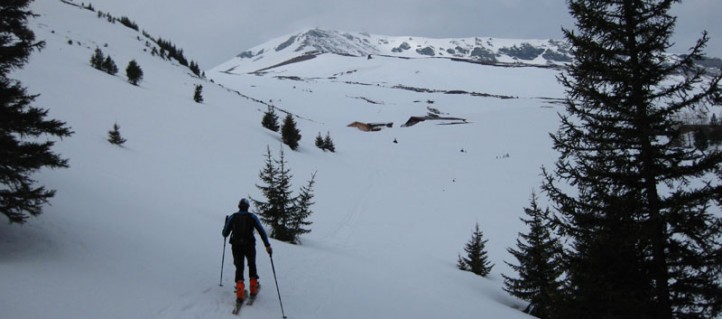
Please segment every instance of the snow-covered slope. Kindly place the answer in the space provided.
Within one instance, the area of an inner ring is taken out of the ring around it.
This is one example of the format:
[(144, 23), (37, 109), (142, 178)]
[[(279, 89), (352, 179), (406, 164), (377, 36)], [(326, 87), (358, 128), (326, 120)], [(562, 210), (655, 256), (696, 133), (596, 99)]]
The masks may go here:
[(404, 58), (438, 58), (457, 59), (488, 64), (540, 65), (560, 65), (571, 61), (568, 43), (555, 40), (521, 40), (486, 38), (433, 39), (429, 38), (374, 35), (366, 33), (344, 32), (334, 30), (310, 29), (299, 33), (280, 37), (238, 54), (235, 58), (217, 67), (219, 70), (236, 73), (245, 73), (265, 70), (279, 64), (312, 58), (320, 54), (328, 53), (351, 56), (360, 56), (379, 55)]
[[(280, 136), (261, 127), (260, 121), (268, 103), (296, 116), (303, 137), (298, 152), (284, 149), (296, 189), (317, 172), (312, 232), (302, 237), (303, 245), (295, 246), (273, 240), (275, 264), (285, 311), (289, 318), (527, 318), (520, 310), (525, 304), (502, 291), (501, 273), (512, 274), (504, 262), (512, 258), (506, 251), (524, 228), (519, 219), (534, 187), (539, 184), (539, 168), (555, 159), (547, 133), (557, 127), (557, 113), (563, 110), (552, 102), (563, 94), (554, 77), (558, 71), (550, 68), (508, 68), (443, 59), (401, 59), (384, 53), (404, 43), (450, 49), (448, 44), (396, 39), (379, 46), (380, 37), (367, 36), (378, 52), (372, 58), (325, 54), (305, 63), (293, 63), (267, 70), (264, 76), (229, 72), (223, 67), (207, 71), (208, 80), (194, 77), (186, 67), (150, 54), (155, 44), (139, 32), (58, 0), (34, 1), (31, 10), (40, 15), (29, 23), (47, 48), (32, 55), (24, 69), (12, 74), (38, 96), (35, 104), (50, 109), (49, 117), (68, 122), (76, 134), (57, 143), (55, 150), (70, 160), (70, 169), (40, 171), (35, 178), (58, 193), (43, 215), (23, 226), (0, 224), (0, 318), (231, 318), (233, 268), (230, 251), (226, 251), (222, 288), (219, 282), (223, 244), (220, 232), (225, 215), (233, 212), (240, 197), (261, 197), (255, 186), (267, 146), (276, 156), (281, 149)], [(477, 221), (488, 240), (489, 257), (496, 265), (487, 279), (457, 270), (455, 264)], [(276, 318), (281, 316), (269, 259), (259, 252), (258, 265), (264, 290), (254, 306), (244, 309), (243, 317)], [(114, 77), (92, 68), (88, 60), (97, 46), (116, 61), (121, 72)], [(134, 58), (145, 72), (139, 87), (127, 83), (123, 69)], [(353, 122), (393, 122), (394, 126), (377, 132), (364, 132), (346, 126)], [(328, 132), (333, 137), (337, 153), (322, 152), (313, 145), (314, 136)], [(409, 127), (400, 127), (411, 117), (430, 113), (463, 120), (426, 121)], [(111, 145), (104, 140), (115, 122), (128, 141), (123, 148)], [(196, 84), (203, 85), (204, 104), (195, 103), (191, 98)], [(353, 50), (369, 50), (362, 40)]]

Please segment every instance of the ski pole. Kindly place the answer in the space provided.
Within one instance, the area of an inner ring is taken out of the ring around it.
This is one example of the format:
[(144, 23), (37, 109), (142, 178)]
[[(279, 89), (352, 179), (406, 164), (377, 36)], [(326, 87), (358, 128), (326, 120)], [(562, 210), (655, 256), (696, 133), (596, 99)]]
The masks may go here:
[(282, 313), (283, 319), (285, 319), (287, 318), (284, 311), (282, 302), (280, 292), (278, 285), (275, 268), (273, 260), (272, 255), (269, 254), (269, 257), (271, 262), (274, 279), (277, 290), (279, 301)]
[[(225, 256), (226, 244), (226, 239), (227, 238), (223, 237), (223, 251), (222, 260), (220, 277), (220, 281), (219, 286), (223, 287), (222, 286), (222, 282), (223, 270)], [(224, 228), (227, 223), (229, 215), (226, 215), (225, 219)]]
[(220, 281), (219, 286), (223, 286), (222, 284), (223, 270), (225, 255), (226, 245), (225, 236), (223, 239), (223, 250), (222, 263), (221, 268)]

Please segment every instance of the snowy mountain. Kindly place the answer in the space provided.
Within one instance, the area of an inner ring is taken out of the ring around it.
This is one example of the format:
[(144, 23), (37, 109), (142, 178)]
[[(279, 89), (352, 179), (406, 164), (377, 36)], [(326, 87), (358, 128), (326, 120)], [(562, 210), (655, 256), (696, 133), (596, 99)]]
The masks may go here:
[(569, 45), (562, 41), (554, 40), (521, 40), (485, 38), (434, 39), (428, 38), (373, 35), (366, 33), (345, 32), (333, 30), (326, 30), (315, 28), (291, 35), (280, 37), (241, 53), (234, 59), (220, 66), (222, 70), (235, 73), (244, 72), (257, 72), (269, 69), (281, 64), (310, 59), (321, 54), (330, 53), (339, 55), (367, 57), (371, 55), (405, 58), (433, 58), (456, 59), (487, 64), (505, 64), (546, 66), (563, 65), (571, 60)]
[[(446, 59), (454, 61), (508, 67), (543, 67), (560, 69), (572, 60), (569, 43), (558, 40), (538, 40), (504, 39), (484, 37), (449, 39), (436, 39), (420, 37), (409, 37), (374, 35), (365, 33), (325, 30), (316, 28), (274, 39), (239, 54), (234, 58), (214, 68), (214, 70), (230, 73), (251, 73), (262, 74), (279, 66), (294, 63), (308, 61), (324, 54), (372, 58), (373, 56), (392, 57), (404, 59)], [(706, 57), (699, 62), (699, 66), (707, 69), (712, 74), (717, 73), (722, 65), (722, 60), (717, 57)], [(679, 59), (679, 55), (668, 53), (669, 60)]]

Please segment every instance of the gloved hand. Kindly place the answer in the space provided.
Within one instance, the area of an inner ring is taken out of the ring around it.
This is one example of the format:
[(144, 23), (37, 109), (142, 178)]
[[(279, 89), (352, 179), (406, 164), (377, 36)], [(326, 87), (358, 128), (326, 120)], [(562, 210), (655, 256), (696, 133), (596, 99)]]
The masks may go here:
[[(228, 220), (230, 216), (228, 215), (225, 216), (224, 227), (224, 231), (226, 226), (228, 224)], [(228, 235), (224, 235), (222, 234), (225, 239), (226, 237), (227, 239)]]
[(271, 254), (272, 255), (273, 250), (272, 249), (270, 245), (268, 246), (266, 246), (266, 250), (270, 257)]

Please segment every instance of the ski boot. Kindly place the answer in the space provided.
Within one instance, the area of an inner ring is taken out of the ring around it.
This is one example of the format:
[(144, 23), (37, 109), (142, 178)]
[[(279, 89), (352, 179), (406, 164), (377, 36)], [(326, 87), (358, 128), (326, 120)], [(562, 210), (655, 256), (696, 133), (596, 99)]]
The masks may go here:
[(239, 280), (236, 285), (236, 293), (237, 301), (242, 302), (245, 298), (245, 294), (246, 294), (244, 282), (241, 280)]
[(252, 298), (256, 296), (258, 294), (260, 286), (257, 278), (251, 278), (250, 281), (250, 295)]

